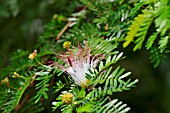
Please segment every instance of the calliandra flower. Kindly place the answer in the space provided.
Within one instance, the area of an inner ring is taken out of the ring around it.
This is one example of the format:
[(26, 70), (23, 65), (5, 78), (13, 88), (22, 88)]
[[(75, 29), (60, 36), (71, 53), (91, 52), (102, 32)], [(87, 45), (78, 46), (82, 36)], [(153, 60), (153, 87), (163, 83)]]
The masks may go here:
[(87, 88), (87, 86), (90, 81), (90, 80), (86, 78), (86, 76), (87, 74), (91, 76), (93, 75), (91, 75), (89, 70), (93, 71), (95, 67), (96, 67), (98, 62), (100, 61), (99, 58), (93, 57), (92, 60), (90, 55), (91, 51), (88, 47), (87, 44), (83, 49), (79, 46), (81, 45), (78, 45), (78, 48), (73, 47), (72, 49), (68, 49), (68, 51), (66, 55), (60, 55), (59, 58), (60, 58), (64, 61), (66, 66), (60, 66), (60, 67), (64, 72), (72, 77), (75, 83), (76, 84), (82, 87), (83, 88)]
[(33, 53), (30, 54), (28, 58), (32, 60), (33, 59), (35, 58), (37, 54), (37, 50), (34, 50)]
[(62, 102), (67, 104), (71, 104), (73, 99), (73, 96), (75, 95), (68, 93), (64, 94), (62, 96)]

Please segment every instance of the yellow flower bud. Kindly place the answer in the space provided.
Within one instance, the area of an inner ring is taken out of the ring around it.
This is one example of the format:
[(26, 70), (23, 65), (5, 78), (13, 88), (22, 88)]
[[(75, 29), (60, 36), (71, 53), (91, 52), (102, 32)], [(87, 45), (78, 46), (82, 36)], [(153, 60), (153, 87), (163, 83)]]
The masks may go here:
[(34, 50), (33, 53), (30, 54), (28, 58), (32, 60), (33, 59), (35, 58), (37, 54), (37, 50)]
[(8, 84), (9, 82), (9, 80), (7, 76), (4, 80), (1, 80), (1, 84)]
[(67, 49), (71, 47), (71, 42), (67, 41), (63, 43), (63, 48)]
[(54, 14), (53, 17), (54, 20), (58, 18), (58, 15), (56, 14)]
[(108, 22), (105, 26), (105, 30), (108, 30), (109, 26)]
[(68, 93), (64, 94), (62, 96), (62, 102), (67, 104), (71, 104), (73, 99), (73, 96), (75, 95)]
[(11, 77), (15, 78), (19, 77), (19, 74), (15, 72), (14, 71), (14, 75)]

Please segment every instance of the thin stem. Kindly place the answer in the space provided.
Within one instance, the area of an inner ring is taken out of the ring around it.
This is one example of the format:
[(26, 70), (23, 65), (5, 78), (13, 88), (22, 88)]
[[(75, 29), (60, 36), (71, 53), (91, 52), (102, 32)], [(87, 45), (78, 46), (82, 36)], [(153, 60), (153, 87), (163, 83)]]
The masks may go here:
[(59, 40), (61, 36), (68, 28), (72, 22), (73, 21), (69, 21), (61, 31), (57, 36), (55, 40)]
[(39, 65), (44, 66), (42, 63), (37, 60), (37, 58), (35, 58), (36, 61)]
[(15, 90), (20, 90), (16, 88), (15, 88), (9, 85), (11, 84), (8, 83), (6, 84), (7, 86), (8, 87)]
[[(68, 22), (60, 32), (55, 39), (57, 41), (58, 41), (63, 33), (68, 29), (72, 22), (73, 21), (68, 21)], [(82, 10), (85, 10), (86, 8), (87, 7), (83, 7)], [(76, 18), (76, 16), (72, 17), (75, 18)]]

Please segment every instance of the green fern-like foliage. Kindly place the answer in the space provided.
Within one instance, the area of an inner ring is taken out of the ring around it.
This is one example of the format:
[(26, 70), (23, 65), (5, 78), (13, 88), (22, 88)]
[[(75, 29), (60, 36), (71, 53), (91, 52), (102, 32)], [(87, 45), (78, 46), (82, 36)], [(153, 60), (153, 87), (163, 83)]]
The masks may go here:
[[(21, 87), (17, 89), (14, 89), (18, 91), (15, 91), (10, 94), (10, 98), (8, 99), (8, 103), (7, 101), (3, 106), (3, 109), (2, 109), (4, 113), (8, 113), (12, 112), (12, 111), (16, 106), (19, 102), (23, 94), (26, 89), (30, 84), (31, 80), (31, 79), (30, 78), (27, 79), (30, 79), (29, 81), (22, 82), (25, 84), (21, 85)], [(6, 95), (5, 93), (4, 95)]]
[(49, 73), (47, 72), (48, 73), (43, 72), (41, 73), (36, 73), (36, 74), (41, 76), (39, 77), (38, 77), (34, 80), (40, 81), (40, 82), (36, 84), (36, 89), (39, 89), (35, 97), (36, 101), (34, 102), (36, 103), (40, 100), (42, 96), (46, 99), (48, 98), (48, 96), (46, 92), (50, 89), (48, 89), (49, 83), (48, 85), (51, 76), (47, 74)]
[[(6, 68), (4, 73), (0, 77), (3, 82), (3, 86), (0, 90), (0, 94), (4, 96), (0, 97), (0, 108), (3, 113), (17, 112), (18, 106), (24, 106), (29, 105), (19, 111), (24, 112), (34, 110), (33, 112), (39, 112), (43, 109), (42, 105), (44, 101), (43, 100), (51, 101), (51, 96), (56, 95), (52, 97), (57, 99), (53, 103), (53, 110), (59, 109), (63, 113), (71, 113), (76, 112), (81, 113), (85, 112), (100, 113), (118, 113), (116, 112), (125, 113), (131, 109), (113, 97), (114, 93), (126, 91), (134, 87), (138, 80), (131, 80), (129, 77), (132, 72), (126, 72), (125, 69), (114, 65), (120, 60), (124, 60), (123, 52), (119, 52), (119, 43), (126, 38), (126, 46), (137, 37), (136, 45), (136, 49), (140, 49), (144, 41), (150, 26), (154, 20), (155, 17), (151, 9), (147, 10), (143, 10), (143, 14), (138, 15), (129, 30), (129, 36), (133, 34), (133, 37), (125, 38), (126, 29), (130, 25), (130, 21), (138, 12), (143, 4), (143, 2), (138, 4), (131, 10), (135, 3), (122, 0), (110, 1), (82, 0), (78, 5), (83, 6), (82, 11), (74, 12), (67, 19), (64, 15), (62, 18), (66, 18), (64, 21), (54, 17), (49, 24), (45, 27), (45, 31), (39, 39), (37, 44), (33, 53), (26, 51), (19, 51), (13, 54), (11, 60), (13, 65)], [(161, 40), (159, 49), (165, 50), (166, 45), (168, 41)], [(77, 83), (76, 80), (80, 80), (85, 76), (87, 84)], [(70, 41), (67, 47), (63, 48), (63, 42)], [(75, 75), (76, 77), (71, 76), (72, 73), (76, 73), (81, 72), (79, 76)], [(30, 98), (22, 105), (21, 102), (26, 98)], [(78, 65), (74, 71), (71, 70), (76, 63)], [(66, 29), (58, 38), (58, 34), (62, 32), (62, 28)], [(154, 44), (154, 41), (149, 41), (150, 47)], [(137, 28), (136, 29), (135, 33), (131, 32), (132, 28)], [(75, 54), (67, 55), (73, 50)], [(77, 54), (79, 55), (77, 59), (71, 59), (70, 57), (76, 58)], [(18, 72), (17, 73), (13, 78), (13, 72)], [(161, 36), (168, 40), (167, 34), (166, 36)], [(84, 71), (88, 72), (82, 77)], [(71, 24), (68, 27), (66, 21)], [(4, 78), (9, 78), (9, 82)], [(149, 19), (144, 19), (145, 17), (149, 17)], [(86, 51), (84, 53), (80, 54), (82, 51)], [(127, 39), (132, 38), (130, 41)], [(160, 34), (160, 31), (156, 36)], [(87, 51), (88, 55), (85, 54)]]
[(93, 110), (91, 110), (96, 112), (97, 111), (99, 113), (125, 113), (129, 111), (130, 109), (126, 104), (122, 104), (121, 100), (119, 103), (118, 99), (115, 99), (105, 104), (105, 100), (106, 101), (109, 99), (107, 98), (99, 100), (97, 105), (94, 105)]
[[(127, 47), (131, 41), (132, 42), (133, 40), (135, 43), (136, 44), (133, 50), (136, 51), (137, 49), (141, 49), (142, 45), (144, 41), (148, 30), (154, 18), (154, 14), (153, 14), (148, 11), (143, 10), (143, 14), (141, 14), (134, 18), (134, 21), (133, 21), (131, 26), (128, 28), (129, 32), (128, 32), (126, 37), (125, 38), (126, 41), (125, 42), (123, 45), (125, 47)], [(135, 41), (134, 41), (134, 37), (138, 37)]]
[(161, 61), (164, 61), (167, 57), (168, 56), (164, 54), (168, 54), (170, 51), (166, 49), (166, 50), (163, 51), (163, 53), (159, 51), (159, 49), (155, 47), (152, 47), (150, 51), (151, 55), (150, 57), (151, 63), (153, 63), (155, 68), (156, 67), (157, 67)]
[[(128, 28), (129, 32), (128, 31), (126, 38), (125, 36), (125, 41), (123, 45), (125, 49), (132, 41), (133, 43), (134, 41), (135, 45), (133, 50), (136, 51), (137, 49), (141, 49), (142, 46), (145, 41), (146, 40), (147, 40), (145, 46), (147, 49), (151, 49), (154, 45), (160, 46), (158, 48), (161, 54), (166, 53), (168, 52), (163, 52), (164, 50), (168, 48), (169, 34), (168, 30), (170, 29), (170, 19), (169, 14), (170, 16), (169, 9), (170, 9), (169, 2), (168, 0), (159, 0), (161, 1), (156, 0), (154, 1), (146, 0), (139, 3), (145, 5), (147, 4), (146, 8), (142, 10), (142, 14), (140, 14), (136, 17), (135, 17), (133, 22), (132, 20), (132, 25)], [(156, 30), (149, 28), (153, 28), (153, 24), (155, 26)], [(152, 59), (155, 54), (152, 54)], [(151, 59), (153, 63), (153, 61), (156, 61)], [(156, 62), (155, 62), (158, 67), (157, 63)], [(155, 56), (156, 57), (158, 58), (158, 56)], [(157, 55), (159, 55), (158, 53)]]
[[(121, 58), (122, 54), (121, 52), (120, 54), (108, 57), (105, 64), (101, 61), (99, 65), (99, 70), (95, 70), (93, 74), (97, 75), (94, 78), (93, 82), (90, 84), (94, 84), (94, 86), (99, 86), (99, 87), (92, 89), (94, 90), (90, 93), (89, 94), (89, 98), (96, 100), (101, 97), (107, 95), (111, 95), (115, 92), (122, 92), (124, 90), (128, 90), (139, 80), (132, 81), (132, 83), (130, 79), (126, 81), (125, 81), (122, 79), (130, 75), (130, 71), (124, 74), (123, 75), (124, 69), (119, 70), (120, 68), (121, 67), (117, 67), (113, 72), (113, 68), (112, 65), (116, 63)], [(102, 71), (104, 71), (105, 70), (104, 74)]]
[(92, 38), (91, 40), (90, 38), (90, 47), (91, 47), (93, 51), (92, 54), (101, 54), (105, 53), (105, 55), (110, 55), (118, 53), (118, 51), (112, 51), (117, 48), (118, 44), (117, 43), (111, 44), (107, 41), (99, 39), (96, 40)]
[[(107, 104), (108, 98), (104, 99), (102, 98), (114, 94), (112, 93), (121, 92), (125, 90), (130, 90), (130, 88), (135, 86), (134, 85), (139, 81), (137, 80), (132, 81), (129, 79), (125, 81), (126, 80), (122, 80), (127, 77), (131, 74), (130, 72), (124, 73), (124, 69), (120, 69), (120, 66), (115, 69), (113, 68), (113, 64), (114, 64), (123, 58), (121, 58), (123, 54), (124, 53), (120, 53), (115, 55), (107, 57), (105, 64), (102, 60), (99, 64), (99, 65), (98, 69), (92, 70), (90, 70), (90, 74), (87, 74), (87, 78), (91, 81), (88, 85), (87, 89), (85, 90), (84, 88), (82, 89), (76, 86), (76, 84), (72, 85), (72, 84), (65, 83), (65, 84), (60, 81), (57, 84), (56, 91), (58, 91), (64, 87), (69, 87), (70, 90), (63, 92), (56, 100), (56, 102), (53, 102), (54, 107), (53, 108), (54, 110), (58, 108), (59, 107), (61, 108), (62, 112), (67, 112), (72, 113), (75, 108), (78, 113), (85, 112), (114, 112), (112, 113), (120, 112), (124, 113), (128, 111), (129, 111), (129, 107), (127, 107), (116, 99), (110, 101)], [(63, 95), (68, 93), (74, 95), (72, 102), (69, 105), (63, 102)]]

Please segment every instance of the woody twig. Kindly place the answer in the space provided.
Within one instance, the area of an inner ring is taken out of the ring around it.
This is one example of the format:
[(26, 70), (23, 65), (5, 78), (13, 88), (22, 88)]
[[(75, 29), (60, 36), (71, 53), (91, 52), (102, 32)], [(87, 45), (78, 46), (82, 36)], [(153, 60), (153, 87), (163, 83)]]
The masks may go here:
[[(63, 34), (69, 27), (72, 23), (72, 21), (68, 21), (68, 22), (60, 32), (55, 39), (57, 42)], [(83, 7), (80, 11), (87, 9), (85, 8), (87, 7)], [(72, 17), (75, 18), (76, 18), (76, 16)]]

